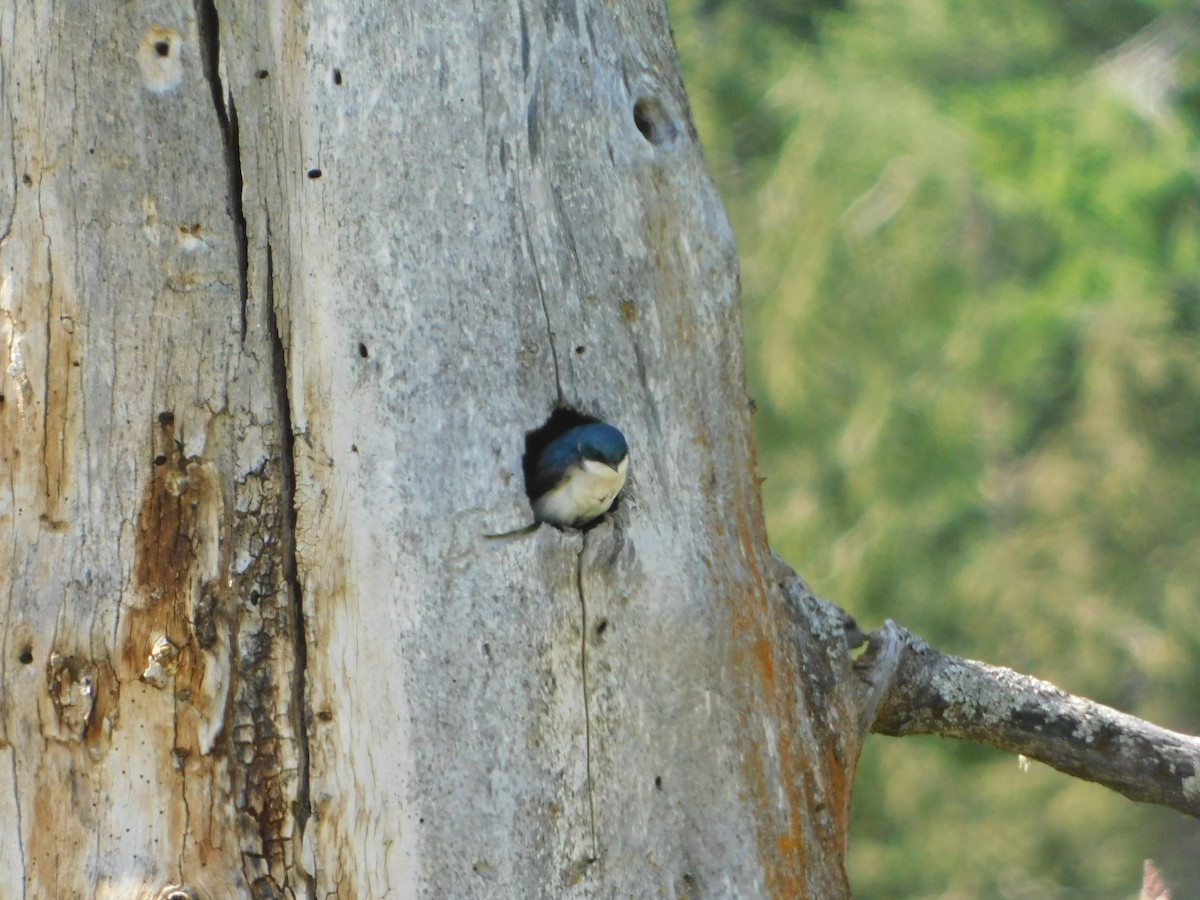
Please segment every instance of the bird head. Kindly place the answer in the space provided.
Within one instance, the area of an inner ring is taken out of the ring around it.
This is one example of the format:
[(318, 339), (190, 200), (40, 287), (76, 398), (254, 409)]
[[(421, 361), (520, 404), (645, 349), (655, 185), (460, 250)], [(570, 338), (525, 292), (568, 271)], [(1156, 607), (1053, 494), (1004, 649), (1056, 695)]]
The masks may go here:
[(605, 423), (594, 423), (576, 427), (563, 436), (572, 440), (581, 458), (603, 463), (616, 470), (620, 464), (628, 455), (628, 448), (625, 438), (618, 429)]

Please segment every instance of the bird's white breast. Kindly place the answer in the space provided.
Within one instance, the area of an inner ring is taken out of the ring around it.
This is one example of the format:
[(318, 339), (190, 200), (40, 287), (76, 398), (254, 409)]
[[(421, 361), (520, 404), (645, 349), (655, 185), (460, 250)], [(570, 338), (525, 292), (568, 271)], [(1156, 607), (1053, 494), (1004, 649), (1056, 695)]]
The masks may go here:
[(533, 506), (537, 520), (562, 525), (580, 525), (598, 517), (608, 510), (625, 483), (628, 460), (626, 457), (615, 469), (603, 463), (585, 459), (581, 465), (570, 470), (567, 476), (555, 487), (535, 500)]

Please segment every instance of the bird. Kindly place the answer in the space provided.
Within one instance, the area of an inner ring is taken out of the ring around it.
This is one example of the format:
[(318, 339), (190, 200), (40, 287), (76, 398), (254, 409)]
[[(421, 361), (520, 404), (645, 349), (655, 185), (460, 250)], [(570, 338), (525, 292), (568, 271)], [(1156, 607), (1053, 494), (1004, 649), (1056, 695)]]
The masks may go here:
[(511, 531), (485, 535), (489, 539), (506, 539), (532, 532), (542, 523), (563, 527), (582, 527), (594, 521), (608, 511), (625, 484), (629, 459), (628, 445), (622, 433), (614, 426), (601, 422), (588, 422), (570, 428), (547, 443), (537, 455), (532, 465), (526, 468), (526, 488), (534, 513), (534, 523)]
[(593, 521), (609, 510), (626, 481), (629, 459), (628, 445), (622, 433), (609, 423), (595, 422), (572, 427), (554, 439), (543, 449), (533, 467), (532, 480), (527, 486), (536, 522), (544, 522), (559, 526), (580, 527)]

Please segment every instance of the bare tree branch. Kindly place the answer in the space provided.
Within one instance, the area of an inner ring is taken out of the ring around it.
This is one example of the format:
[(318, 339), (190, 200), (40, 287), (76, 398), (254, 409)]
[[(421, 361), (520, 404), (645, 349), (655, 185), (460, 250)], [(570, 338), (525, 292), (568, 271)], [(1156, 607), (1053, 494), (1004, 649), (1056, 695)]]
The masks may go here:
[(1072, 775), (1107, 786), (1131, 799), (1168, 806), (1200, 818), (1200, 738), (1173, 732), (1081, 697), (1070, 695), (1049, 683), (1008, 669), (943, 654), (892, 621), (870, 636), (868, 649), (855, 665), (860, 678), (860, 709), (872, 732), (894, 736), (934, 734), (968, 740), (1025, 755)]

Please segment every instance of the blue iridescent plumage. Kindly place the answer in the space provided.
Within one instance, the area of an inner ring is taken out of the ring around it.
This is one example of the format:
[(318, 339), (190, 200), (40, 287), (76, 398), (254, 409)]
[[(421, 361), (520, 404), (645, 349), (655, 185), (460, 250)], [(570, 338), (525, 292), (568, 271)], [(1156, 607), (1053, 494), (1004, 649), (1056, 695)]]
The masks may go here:
[(550, 442), (542, 451), (535, 464), (532, 478), (527, 487), (537, 521), (570, 526), (583, 525), (597, 518), (609, 509), (625, 482), (628, 459), (628, 448), (625, 438), (618, 429), (605, 423), (588, 423), (571, 428)]
[(629, 454), (627, 442), (619, 430), (607, 423), (586, 421), (562, 432), (536, 451), (536, 457), (527, 456), (525, 460), (526, 488), (534, 513), (534, 524), (516, 530), (486, 536), (495, 539), (512, 537), (529, 532), (543, 522), (558, 526), (582, 527), (597, 519), (609, 510), (625, 484)]

